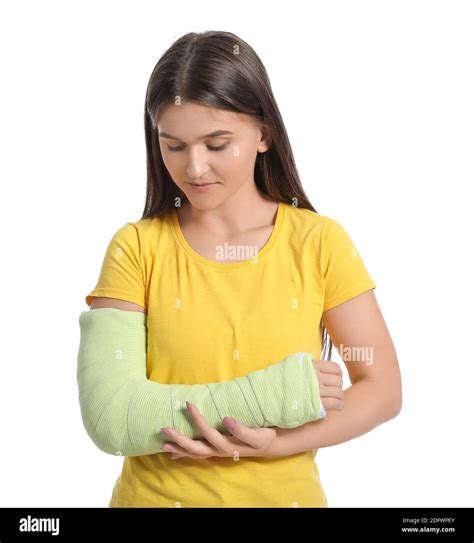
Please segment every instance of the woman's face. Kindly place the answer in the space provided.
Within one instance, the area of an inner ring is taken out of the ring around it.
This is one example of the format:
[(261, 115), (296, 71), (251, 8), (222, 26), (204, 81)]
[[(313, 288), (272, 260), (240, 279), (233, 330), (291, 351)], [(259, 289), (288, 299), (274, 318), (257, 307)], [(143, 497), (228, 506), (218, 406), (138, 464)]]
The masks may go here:
[[(262, 136), (261, 130), (254, 124), (249, 116), (207, 107), (187, 101), (184, 105), (169, 105), (163, 112), (157, 124), (161, 152), (164, 163), (173, 181), (185, 194), (192, 205), (200, 209), (209, 209), (218, 206), (241, 188), (254, 189), (254, 169), (257, 152), (264, 152), (268, 148)], [(195, 188), (191, 183), (200, 184), (211, 184), (207, 187)]]

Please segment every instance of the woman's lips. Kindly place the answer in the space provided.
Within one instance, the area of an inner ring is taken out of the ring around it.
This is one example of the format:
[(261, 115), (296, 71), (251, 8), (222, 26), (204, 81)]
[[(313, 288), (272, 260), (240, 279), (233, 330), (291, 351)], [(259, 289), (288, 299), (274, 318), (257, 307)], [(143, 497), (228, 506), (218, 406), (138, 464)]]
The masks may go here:
[(204, 191), (204, 190), (208, 189), (218, 183), (213, 183), (199, 184), (199, 185), (187, 182), (194, 190), (200, 191)]

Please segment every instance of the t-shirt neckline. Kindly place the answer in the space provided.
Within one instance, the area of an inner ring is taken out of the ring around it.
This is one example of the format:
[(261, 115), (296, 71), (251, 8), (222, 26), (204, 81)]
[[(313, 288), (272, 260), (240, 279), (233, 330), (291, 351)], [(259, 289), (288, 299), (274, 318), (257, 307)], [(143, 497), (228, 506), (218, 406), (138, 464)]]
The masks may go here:
[(252, 258), (232, 263), (227, 263), (215, 261), (204, 257), (192, 248), (185, 238), (180, 225), (176, 208), (172, 208), (171, 219), (173, 231), (179, 244), (188, 255), (202, 264), (218, 269), (226, 269), (231, 270), (253, 266), (268, 254), (274, 246), (279, 236), (284, 221), (285, 209), (283, 202), (278, 202), (277, 212), (273, 229), (266, 243), (259, 251), (256, 259)]

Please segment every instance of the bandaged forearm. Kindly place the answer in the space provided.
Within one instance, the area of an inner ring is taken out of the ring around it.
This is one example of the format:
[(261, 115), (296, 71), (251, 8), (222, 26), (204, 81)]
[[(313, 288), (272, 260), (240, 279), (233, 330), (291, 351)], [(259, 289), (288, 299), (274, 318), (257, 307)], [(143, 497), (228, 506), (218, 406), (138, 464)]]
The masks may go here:
[(312, 354), (308, 352), (295, 353), (272, 365), (231, 380), (207, 384), (162, 384), (146, 379), (147, 326), (145, 313), (109, 308), (102, 308), (82, 312), (80, 316), (80, 343), (77, 361), (77, 377), (81, 415), (86, 431), (98, 448), (107, 453), (116, 455), (135, 456), (159, 453), (162, 446), (168, 439), (161, 429), (170, 426), (189, 438), (198, 439), (203, 437), (193, 423), (185, 401), (195, 404), (210, 426), (225, 434), (230, 435), (223, 423), (224, 416), (234, 417), (248, 427), (270, 427), (292, 428), (326, 416), (320, 397), (318, 380), (312, 364)]

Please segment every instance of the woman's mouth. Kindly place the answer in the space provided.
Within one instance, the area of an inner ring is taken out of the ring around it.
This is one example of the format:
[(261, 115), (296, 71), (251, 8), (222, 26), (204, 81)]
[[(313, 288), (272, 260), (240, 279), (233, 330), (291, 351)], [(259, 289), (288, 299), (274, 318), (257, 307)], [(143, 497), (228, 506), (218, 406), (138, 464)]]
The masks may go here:
[(210, 183), (196, 184), (188, 182), (187, 182), (193, 189), (199, 191), (199, 192), (204, 191), (209, 189), (213, 186), (217, 184), (218, 183)]

